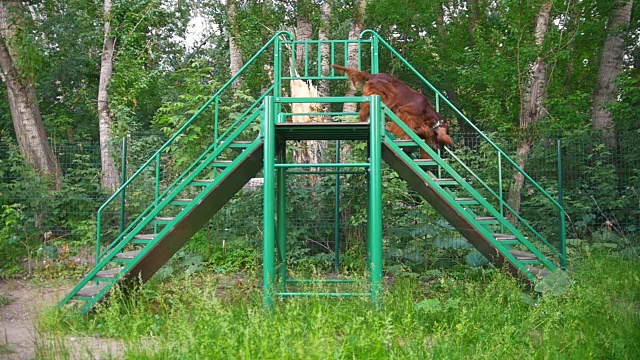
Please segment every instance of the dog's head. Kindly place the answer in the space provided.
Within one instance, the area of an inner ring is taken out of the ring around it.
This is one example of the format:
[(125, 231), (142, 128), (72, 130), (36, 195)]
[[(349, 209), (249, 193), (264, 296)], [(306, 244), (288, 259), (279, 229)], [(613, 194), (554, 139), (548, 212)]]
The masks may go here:
[(449, 135), (449, 124), (446, 120), (440, 119), (435, 125), (431, 127), (435, 140), (436, 145), (439, 149), (443, 149), (445, 145), (454, 146), (454, 142), (452, 140)]

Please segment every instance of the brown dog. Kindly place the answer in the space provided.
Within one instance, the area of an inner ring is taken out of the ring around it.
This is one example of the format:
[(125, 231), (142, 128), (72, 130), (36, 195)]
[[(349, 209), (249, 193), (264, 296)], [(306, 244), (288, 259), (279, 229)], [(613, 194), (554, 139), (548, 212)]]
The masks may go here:
[[(441, 148), (446, 144), (454, 145), (448, 133), (449, 123), (441, 118), (427, 98), (420, 93), (414, 90), (396, 78), (387, 74), (371, 74), (355, 69), (333, 64), (332, 67), (338, 70), (344, 71), (355, 86), (363, 82), (363, 96), (380, 95), (383, 103), (401, 120), (429, 145), (434, 149)], [(408, 135), (394, 122), (387, 123), (387, 130), (398, 138), (409, 139)], [(363, 122), (369, 118), (369, 103), (362, 103), (360, 107), (359, 119)], [(431, 157), (423, 150), (421, 158), (426, 159)]]

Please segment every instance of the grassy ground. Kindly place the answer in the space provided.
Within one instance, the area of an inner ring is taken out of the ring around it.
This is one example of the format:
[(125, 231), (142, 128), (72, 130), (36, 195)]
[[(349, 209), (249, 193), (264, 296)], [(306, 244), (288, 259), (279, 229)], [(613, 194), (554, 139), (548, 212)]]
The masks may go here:
[(389, 285), (385, 292), (383, 311), (376, 311), (367, 299), (329, 299), (315, 298), (279, 300), (273, 313), (263, 311), (261, 290), (251, 281), (238, 281), (222, 295), (210, 277), (203, 275), (145, 287), (138, 295), (127, 300), (115, 295), (109, 305), (100, 308), (95, 315), (84, 318), (66, 318), (52, 308), (41, 316), (38, 327), (41, 341), (38, 347), (39, 358), (65, 358), (64, 338), (71, 336), (93, 336), (119, 338), (126, 344), (126, 350), (117, 357), (132, 359), (304, 359), (352, 358), (373, 359), (404, 358), (419, 359), (466, 358), (509, 359), (538, 358), (603, 359), (631, 359), (640, 355), (640, 268), (637, 261), (623, 260), (605, 255), (593, 255), (575, 264), (571, 277), (573, 282), (566, 295), (531, 298), (521, 291), (516, 281), (499, 271), (472, 271), (444, 274), (426, 281), (400, 279)]

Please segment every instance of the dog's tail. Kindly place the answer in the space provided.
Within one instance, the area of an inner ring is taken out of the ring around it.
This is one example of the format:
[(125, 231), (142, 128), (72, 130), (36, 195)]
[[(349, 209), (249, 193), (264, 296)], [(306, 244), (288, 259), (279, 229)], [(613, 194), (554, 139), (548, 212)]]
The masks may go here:
[(332, 64), (332, 67), (338, 70), (344, 71), (355, 86), (360, 83), (365, 82), (371, 78), (371, 74), (352, 68), (345, 67), (340, 65)]

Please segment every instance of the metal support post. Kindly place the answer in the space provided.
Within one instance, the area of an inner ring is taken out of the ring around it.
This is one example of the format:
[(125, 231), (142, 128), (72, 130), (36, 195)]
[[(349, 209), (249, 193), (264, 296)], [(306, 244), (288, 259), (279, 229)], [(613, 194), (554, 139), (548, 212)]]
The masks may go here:
[[(127, 157), (127, 135), (125, 134), (122, 141), (121, 169), (121, 186), (123, 186), (127, 180), (127, 163), (126, 165)], [(123, 188), (121, 196), (120, 222), (120, 233), (124, 232), (125, 226), (125, 215), (126, 193), (126, 188)]]
[[(336, 168), (335, 195), (335, 210), (334, 233), (334, 253), (335, 257), (334, 262), (336, 274), (339, 270), (340, 262), (340, 168)], [(340, 140), (336, 140), (336, 150), (335, 163), (340, 163)]]
[(558, 185), (558, 203), (560, 206), (560, 215), (560, 225), (559, 223), (560, 231), (560, 241), (561, 263), (561, 268), (564, 269), (566, 268), (567, 257), (566, 250), (566, 230), (565, 217), (563, 197), (563, 185), (562, 162), (562, 153), (561, 140), (558, 138), (557, 143)]
[(264, 159), (264, 183), (263, 187), (264, 191), (263, 216), (264, 229), (263, 250), (263, 282), (264, 304), (267, 309), (272, 310), (275, 291), (274, 287), (275, 281), (275, 272), (274, 249), (276, 233), (275, 214), (275, 204), (274, 197), (276, 181), (275, 176), (275, 129), (274, 98), (268, 95), (264, 100), (262, 117), (263, 125)]
[[(279, 263), (278, 268), (279, 291), (283, 292), (286, 290), (287, 268), (287, 256), (286, 252), (287, 244), (287, 221), (286, 186), (286, 168), (276, 168), (277, 186), (277, 243)], [(278, 163), (282, 164), (286, 162), (286, 148), (284, 145), (278, 152)]]
[(383, 127), (384, 125), (381, 108), (381, 97), (376, 95), (371, 97), (370, 104), (370, 149), (369, 197), (368, 214), (369, 212), (368, 234), (371, 258), (370, 260), (371, 282), (371, 294), (374, 305), (377, 309), (381, 307), (382, 288), (382, 266), (383, 262), (382, 253), (382, 166), (382, 145)]

